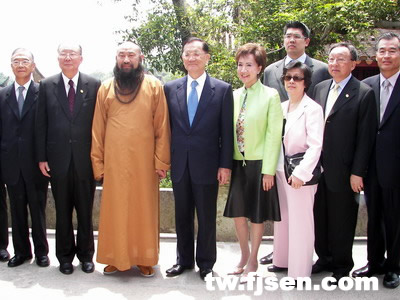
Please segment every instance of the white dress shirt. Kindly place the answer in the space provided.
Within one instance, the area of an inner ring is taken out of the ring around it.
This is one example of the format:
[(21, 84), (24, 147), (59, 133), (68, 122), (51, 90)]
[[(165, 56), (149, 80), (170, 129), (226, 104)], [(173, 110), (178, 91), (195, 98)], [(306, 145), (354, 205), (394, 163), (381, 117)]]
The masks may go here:
[(206, 78), (207, 76), (205, 71), (201, 76), (196, 79), (193, 79), (190, 75), (186, 76), (188, 77), (187, 88), (187, 100), (188, 102), (189, 95), (192, 89), (191, 85), (192, 81), (197, 81), (198, 85), (197, 84), (196, 89), (198, 97), (198, 101), (200, 101), (202, 90), (203, 90)]

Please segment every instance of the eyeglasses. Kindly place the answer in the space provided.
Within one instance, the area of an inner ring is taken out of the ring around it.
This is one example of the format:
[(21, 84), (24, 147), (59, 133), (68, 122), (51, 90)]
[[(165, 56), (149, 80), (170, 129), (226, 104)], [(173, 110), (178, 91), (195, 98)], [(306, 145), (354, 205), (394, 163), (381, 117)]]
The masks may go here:
[(333, 64), (336, 60), (336, 63), (341, 64), (343, 64), (347, 62), (348, 60), (349, 59), (341, 58), (329, 58), (328, 61), (329, 64)]
[(295, 40), (307, 39), (305, 37), (298, 34), (285, 34), (284, 37), (285, 39), (289, 39), (289, 40), (293, 38)]
[(60, 54), (59, 52), (59, 57), (64, 59), (68, 56), (72, 59), (74, 59), (80, 56), (80, 54), (73, 52), (69, 53), (61, 52)]
[(293, 79), (294, 82), (299, 82), (305, 79), (303, 78), (305, 77), (301, 77), (295, 76), (286, 75), (281, 77), (284, 79), (282, 80), (287, 81), (291, 81)]
[(30, 60), (14, 60), (11, 62), (14, 67), (19, 67), (17, 66), (21, 65), (25, 67), (28, 66), (31, 62)]
[(200, 52), (194, 51), (196, 52), (184, 52), (182, 53), (182, 57), (186, 59), (193, 58), (198, 59), (204, 55), (206, 53), (204, 52)]

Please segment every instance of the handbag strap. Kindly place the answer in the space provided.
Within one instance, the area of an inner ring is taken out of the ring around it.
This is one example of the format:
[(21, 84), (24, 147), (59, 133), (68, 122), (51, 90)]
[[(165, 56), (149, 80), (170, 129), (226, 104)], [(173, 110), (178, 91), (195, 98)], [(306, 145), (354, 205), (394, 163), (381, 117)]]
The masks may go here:
[(284, 142), (285, 128), (286, 122), (286, 118), (283, 118), (282, 134), (282, 143), (283, 155), (286, 156)]

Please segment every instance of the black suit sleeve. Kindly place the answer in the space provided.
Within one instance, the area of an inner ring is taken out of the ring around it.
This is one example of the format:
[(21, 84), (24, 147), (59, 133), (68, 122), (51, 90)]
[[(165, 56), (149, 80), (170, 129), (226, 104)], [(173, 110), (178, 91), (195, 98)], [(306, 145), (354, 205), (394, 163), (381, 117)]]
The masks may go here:
[(225, 168), (232, 169), (233, 151), (233, 98), (232, 87), (233, 86), (229, 85), (225, 92), (223, 99), (221, 114), (220, 123), (221, 121), (220, 145), (221, 149), (220, 153), (219, 162), (219, 168)]
[(366, 175), (368, 163), (372, 152), (372, 148), (374, 144), (376, 131), (377, 127), (376, 110), (375, 96), (373, 90), (365, 85), (364, 89), (361, 85), (360, 92), (364, 92), (364, 96), (362, 97), (358, 114), (357, 138), (355, 151), (354, 158), (351, 170), (351, 173), (358, 176), (365, 177)]
[(37, 162), (42, 162), (47, 161), (46, 147), (47, 133), (47, 106), (46, 101), (47, 103), (46, 96), (46, 87), (41, 81), (39, 89), (39, 96), (37, 102), (35, 124), (35, 142), (36, 148)]

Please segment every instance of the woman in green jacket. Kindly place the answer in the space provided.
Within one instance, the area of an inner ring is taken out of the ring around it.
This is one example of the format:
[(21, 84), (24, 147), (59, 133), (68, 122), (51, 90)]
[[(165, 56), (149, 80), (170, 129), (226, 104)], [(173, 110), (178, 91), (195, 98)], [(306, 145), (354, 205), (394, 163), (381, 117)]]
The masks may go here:
[[(244, 87), (234, 91), (234, 159), (230, 189), (225, 209), (224, 216), (234, 218), (236, 232), (241, 250), (241, 259), (234, 270), (230, 274), (246, 276), (251, 272), (256, 272), (258, 268), (257, 256), (264, 229), (263, 222), (267, 220), (280, 221), (280, 214), (275, 179), (275, 173), (280, 150), (283, 118), (280, 100), (278, 92), (274, 89), (263, 85), (259, 79), (266, 65), (266, 52), (259, 44), (249, 43), (240, 47), (236, 53), (237, 73), (240, 80), (244, 83)], [(248, 226), (248, 219), (251, 224), (249, 233)], [(251, 247), (249, 247), (249, 236), (250, 234)]]

